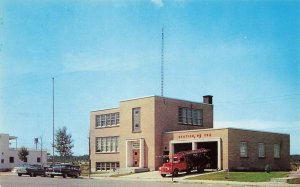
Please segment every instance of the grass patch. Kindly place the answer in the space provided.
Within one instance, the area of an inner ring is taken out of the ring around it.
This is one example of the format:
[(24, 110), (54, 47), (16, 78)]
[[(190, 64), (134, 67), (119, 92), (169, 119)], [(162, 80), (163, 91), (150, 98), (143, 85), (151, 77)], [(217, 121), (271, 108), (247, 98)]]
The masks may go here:
[(300, 184), (300, 178), (292, 178), (294, 179), (289, 179), (288, 178), (287, 183), (292, 184)]
[(249, 182), (265, 182), (269, 181), (273, 178), (279, 178), (286, 177), (288, 176), (288, 172), (272, 172), (268, 173), (264, 172), (229, 172), (228, 176), (225, 172), (216, 172), (218, 173), (214, 173), (203, 175), (201, 175), (194, 177), (187, 178), (187, 180), (213, 180), (230, 181)]

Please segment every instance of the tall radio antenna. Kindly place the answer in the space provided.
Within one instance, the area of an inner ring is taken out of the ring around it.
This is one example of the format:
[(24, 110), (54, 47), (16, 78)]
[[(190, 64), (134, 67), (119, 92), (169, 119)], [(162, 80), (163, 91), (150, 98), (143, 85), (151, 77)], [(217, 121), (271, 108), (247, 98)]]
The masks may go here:
[(161, 52), (161, 96), (163, 96), (164, 88), (164, 25), (162, 28), (162, 37)]

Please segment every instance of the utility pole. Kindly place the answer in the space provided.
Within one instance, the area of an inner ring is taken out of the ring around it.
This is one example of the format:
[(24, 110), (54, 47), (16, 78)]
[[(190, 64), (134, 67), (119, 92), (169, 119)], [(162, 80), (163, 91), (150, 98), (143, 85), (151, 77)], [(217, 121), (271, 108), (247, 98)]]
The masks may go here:
[(163, 98), (164, 86), (164, 25), (162, 28), (162, 37), (161, 52), (161, 95)]
[(41, 159), (41, 164), (43, 164), (43, 160), (42, 149), (42, 137), (40, 135), (41, 144), (40, 142), (41, 146), (41, 150), (40, 155), (41, 153), (41, 158), (40, 161)]
[(54, 77), (52, 78), (53, 88), (53, 99), (52, 97), (53, 101), (52, 111), (53, 113), (53, 129), (52, 127), (53, 136), (52, 149), (53, 147), (52, 154), (52, 164), (54, 164)]
[(90, 144), (90, 140), (91, 136), (90, 138), (91, 134), (89, 130), (89, 138), (88, 136), (89, 144), (89, 174), (88, 175), (90, 180), (91, 170), (91, 157), (90, 159), (91, 155), (91, 151)]

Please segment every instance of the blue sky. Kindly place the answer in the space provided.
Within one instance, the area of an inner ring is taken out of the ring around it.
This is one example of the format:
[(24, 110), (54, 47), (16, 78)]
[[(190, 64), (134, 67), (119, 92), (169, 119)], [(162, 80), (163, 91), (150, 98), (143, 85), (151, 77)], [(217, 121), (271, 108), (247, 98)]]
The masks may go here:
[(43, 136), (44, 145), (51, 153), (52, 131), (52, 77), (55, 77), (55, 123), (56, 129), (65, 125), (74, 138), (74, 155), (88, 154), (89, 112), (97, 109), (117, 107), (120, 100), (152, 95), (160, 95), (160, 73), (161, 29), (164, 24), (165, 42), (165, 83), (164, 96), (202, 102), (202, 95), (210, 94), (214, 96), (214, 127), (228, 127), (245, 128), (276, 132), (287, 133), (291, 135), (291, 154), (300, 154), (300, 82), (300, 1), (186, 1), (182, 0), (166, 1), (155, 0), (151, 1), (132, 1), (62, 0), (58, 1), (18, 0), (1, 0), (0, 5), (0, 131), (19, 137), (18, 142), (19, 146), (34, 147), (34, 137)]

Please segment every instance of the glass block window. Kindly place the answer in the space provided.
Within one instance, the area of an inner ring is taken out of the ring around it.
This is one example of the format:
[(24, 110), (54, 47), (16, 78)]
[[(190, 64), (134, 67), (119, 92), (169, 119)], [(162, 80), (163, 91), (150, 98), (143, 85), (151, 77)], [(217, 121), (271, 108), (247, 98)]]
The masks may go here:
[(119, 151), (118, 140), (119, 142), (119, 137), (115, 136), (110, 136), (112, 137), (97, 137), (96, 140), (96, 152), (100, 153), (103, 152), (103, 153), (108, 152), (117, 152)]
[(240, 142), (240, 157), (248, 157), (248, 147), (247, 142)]
[(258, 157), (261, 158), (265, 158), (265, 144), (263, 143), (258, 143)]
[(111, 113), (107, 114), (96, 115), (96, 127), (100, 127), (102, 128), (106, 127), (110, 127), (119, 125), (120, 120), (119, 119), (119, 112), (115, 113)]
[(274, 158), (280, 158), (280, 144), (274, 144)]
[(96, 162), (96, 171), (101, 171), (116, 170), (118, 167), (119, 169), (119, 162)]
[(178, 110), (178, 123), (182, 125), (189, 125), (202, 126), (203, 124), (203, 111), (199, 109), (195, 109), (189, 108), (179, 107)]
[(141, 108), (139, 107), (137, 108), (133, 108), (132, 111), (132, 131), (135, 132), (140, 132), (141, 130), (141, 125), (140, 121), (141, 123), (140, 117), (141, 119)]

